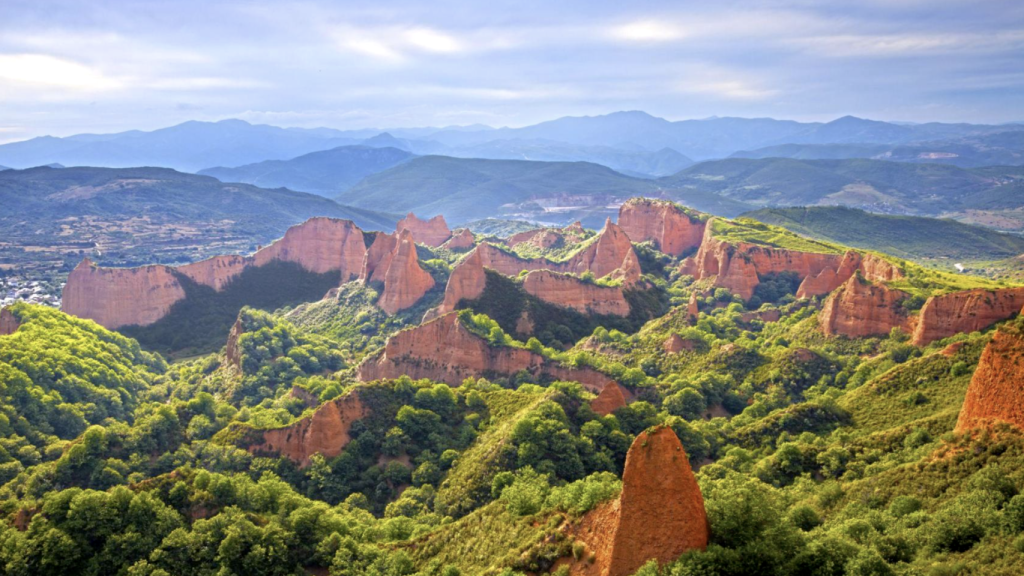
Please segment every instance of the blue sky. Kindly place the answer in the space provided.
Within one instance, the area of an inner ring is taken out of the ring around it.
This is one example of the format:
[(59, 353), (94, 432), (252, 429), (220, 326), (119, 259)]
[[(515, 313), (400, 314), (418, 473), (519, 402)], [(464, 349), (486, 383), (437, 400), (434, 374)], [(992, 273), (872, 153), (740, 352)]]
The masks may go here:
[(231, 118), (287, 126), (354, 128), (465, 124), (524, 125), (564, 115), (584, 115), (638, 109), (671, 119), (735, 116), (825, 120), (848, 114), (883, 120), (997, 122), (1024, 121), (1024, 3), (1019, 0), (773, 0), (696, 2), (452, 1), (302, 2), (178, 1), (1, 0), (0, 5), (0, 142), (37, 136), (156, 128), (191, 119), (212, 120)]

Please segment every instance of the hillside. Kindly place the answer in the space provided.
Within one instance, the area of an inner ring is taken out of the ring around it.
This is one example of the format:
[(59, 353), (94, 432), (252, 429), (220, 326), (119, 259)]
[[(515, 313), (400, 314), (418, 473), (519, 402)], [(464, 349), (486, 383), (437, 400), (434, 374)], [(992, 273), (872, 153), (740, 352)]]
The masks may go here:
[[(664, 200), (637, 199), (622, 203), (618, 221), (593, 235), (576, 227), (542, 229), (476, 246), (400, 248), (407, 236), (363, 233), (347, 222), (319, 218), (294, 228), (233, 280), (218, 282), (237, 257), (170, 272), (179, 279), (190, 273), (213, 286), (185, 286), (184, 307), (145, 327), (122, 327), (145, 344), (56, 310), (22, 304), (0, 310), (0, 563), (26, 574), (281, 574), (652, 576), (656, 574), (1018, 574), (1024, 565), (1024, 433), (1019, 416), (1022, 343), (1017, 313), (1024, 304), (1024, 288), (965, 275), (942, 274), (884, 254), (856, 250), (746, 218), (726, 221)], [(444, 286), (398, 314), (387, 313), (378, 298), (421, 265)], [(164, 298), (136, 280), (156, 268), (96, 271), (86, 262), (82, 275), (107, 274), (139, 289), (106, 308), (103, 290), (84, 289), (90, 306), (115, 312)], [(143, 348), (164, 340), (214, 351), (170, 364)], [(239, 307), (246, 304), (268, 308), (307, 302), (275, 313)], [(606, 308), (623, 295), (630, 311)]]
[(286, 228), (316, 215), (350, 219), (369, 229), (390, 229), (398, 219), (369, 210), (341, 206), (326, 198), (284, 189), (267, 190), (244, 184), (224, 184), (211, 177), (191, 175), (160, 168), (66, 168), (62, 169), (36, 168), (0, 172), (0, 203), (6, 208), (0, 215), (0, 231), (6, 242), (0, 249), (0, 263), (17, 264), (22, 272), (69, 270), (87, 253), (103, 264), (134, 265), (153, 261), (172, 262), (188, 261), (218, 253), (247, 252), (283, 234)]
[(217, 167), (200, 170), (199, 174), (213, 177), (224, 182), (238, 182), (266, 188), (285, 188), (332, 198), (367, 176), (388, 169), (415, 156), (411, 153), (391, 147), (344, 146), (328, 150), (311, 153), (288, 160), (270, 160), (231, 168)]
[(417, 158), (368, 177), (337, 197), (339, 203), (371, 209), (387, 206), (389, 210), (404, 212), (413, 211), (425, 217), (443, 213), (450, 222), (459, 223), (489, 217), (509, 219), (555, 219), (559, 222), (589, 215), (592, 222), (601, 222), (608, 213), (604, 208), (611, 200), (642, 194), (651, 194), (657, 189), (652, 182), (623, 175), (603, 166), (581, 162), (537, 162), (509, 160), (462, 159), (439, 156)]
[(765, 223), (781, 226), (800, 234), (839, 244), (883, 252), (908, 259), (943, 264), (948, 267), (960, 262), (999, 260), (1024, 255), (1024, 236), (997, 232), (987, 228), (965, 224), (952, 220), (921, 217), (880, 215), (844, 207), (811, 207), (807, 208), (767, 208), (747, 213), (743, 215)]
[(948, 165), (904, 163), (864, 159), (822, 160), (801, 160), (784, 158), (745, 159), (734, 158), (700, 163), (671, 176), (656, 181), (665, 188), (689, 188), (760, 206), (843, 205), (885, 213), (932, 215), (976, 209), (1023, 207), (1024, 202), (1016, 193), (1022, 176), (1018, 168), (999, 168), (965, 169)]

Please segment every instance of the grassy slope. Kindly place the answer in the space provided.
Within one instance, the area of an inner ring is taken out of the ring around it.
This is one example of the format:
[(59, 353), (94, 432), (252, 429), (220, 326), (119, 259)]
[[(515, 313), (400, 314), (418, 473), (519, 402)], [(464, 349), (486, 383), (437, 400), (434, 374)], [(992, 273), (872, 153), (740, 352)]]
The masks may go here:
[(1024, 253), (1024, 237), (997, 232), (983, 227), (964, 224), (951, 220), (920, 217), (879, 215), (845, 207), (805, 207), (801, 208), (766, 208), (743, 215), (765, 223), (776, 225), (809, 237), (859, 248), (879, 251), (903, 258), (926, 261), (945, 259), (959, 261), (994, 260), (1011, 257)]

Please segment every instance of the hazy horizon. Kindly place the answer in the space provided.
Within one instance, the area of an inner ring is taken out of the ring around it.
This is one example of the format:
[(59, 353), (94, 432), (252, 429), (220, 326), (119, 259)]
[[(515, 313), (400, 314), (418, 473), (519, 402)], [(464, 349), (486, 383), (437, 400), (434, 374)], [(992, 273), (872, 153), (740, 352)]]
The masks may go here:
[(409, 2), (381, 6), (362, 2), (180, 2), (173, 5), (145, 0), (92, 2), (14, 0), (0, 11), (0, 143), (40, 136), (151, 130), (190, 120), (213, 121), (231, 118), (278, 126), (349, 129), (463, 125), (523, 126), (564, 116), (600, 115), (623, 110), (640, 110), (672, 121), (720, 116), (825, 121), (848, 115), (883, 121), (997, 123), (1024, 121), (1024, 5), (1004, 0), (981, 3), (960, 0), (836, 2), (781, 0), (718, 3), (714, 6), (668, 6), (650, 1), (619, 5), (608, 2), (477, 6), (455, 0), (424, 6)]

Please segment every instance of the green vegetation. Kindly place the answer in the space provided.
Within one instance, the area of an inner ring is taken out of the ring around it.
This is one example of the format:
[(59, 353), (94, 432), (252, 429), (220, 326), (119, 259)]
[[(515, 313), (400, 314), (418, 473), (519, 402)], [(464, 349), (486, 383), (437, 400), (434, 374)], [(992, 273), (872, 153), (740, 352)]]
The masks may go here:
[(875, 214), (845, 207), (803, 207), (799, 208), (767, 208), (748, 213), (743, 216), (769, 224), (781, 226), (791, 231), (827, 242), (841, 244), (881, 252), (924, 263), (940, 265), (949, 268), (955, 263), (994, 260), (1014, 257), (1024, 253), (1024, 236), (997, 232), (987, 228), (965, 224), (953, 220), (908, 216), (894, 216)]
[(765, 224), (749, 218), (739, 218), (734, 220), (714, 219), (711, 224), (714, 236), (726, 242), (735, 243), (742, 242), (776, 248), (805, 252), (831, 254), (840, 253), (845, 251), (842, 247), (835, 245), (806, 238), (793, 233), (782, 227)]

